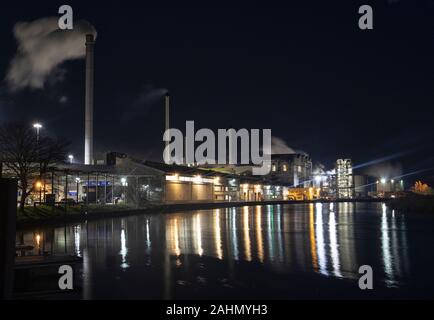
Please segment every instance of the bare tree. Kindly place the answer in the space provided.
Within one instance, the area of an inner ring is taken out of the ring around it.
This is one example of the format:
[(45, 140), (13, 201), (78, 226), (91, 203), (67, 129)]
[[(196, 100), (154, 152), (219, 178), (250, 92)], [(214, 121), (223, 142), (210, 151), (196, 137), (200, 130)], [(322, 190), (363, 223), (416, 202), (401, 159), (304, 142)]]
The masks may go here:
[(49, 167), (54, 164), (64, 162), (66, 158), (67, 150), (69, 143), (62, 139), (41, 136), (38, 141), (34, 130), (28, 125), (24, 123), (9, 123), (0, 127), (0, 161), (2, 164), (4, 172), (9, 176), (17, 179), (19, 188), (21, 192), (20, 205), (20, 210), (24, 212), (24, 207), (27, 197), (34, 191), (36, 182), (39, 179), (46, 173)]

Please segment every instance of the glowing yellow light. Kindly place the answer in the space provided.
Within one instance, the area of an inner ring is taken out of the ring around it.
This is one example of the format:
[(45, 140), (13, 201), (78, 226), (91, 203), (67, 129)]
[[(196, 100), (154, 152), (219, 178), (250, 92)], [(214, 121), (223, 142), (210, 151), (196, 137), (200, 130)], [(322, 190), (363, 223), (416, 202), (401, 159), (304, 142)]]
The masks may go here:
[(40, 245), (40, 241), (41, 237), (38, 233), (36, 236), (36, 242), (38, 249)]
[(35, 185), (37, 188), (41, 188), (42, 187), (42, 183), (39, 181), (37, 181)]
[(179, 242), (179, 241), (178, 222), (176, 218), (175, 218), (173, 222), (174, 226), (173, 230), (172, 228), (174, 235), (174, 249), (176, 256), (180, 256), (181, 252)]
[(220, 261), (223, 257), (223, 254), (221, 237), (220, 218), (220, 213), (219, 209), (217, 209), (215, 210), (214, 221), (214, 233), (215, 239), (216, 253), (219, 260), (220, 258)]
[(318, 270), (318, 261), (316, 244), (315, 233), (314, 209), (314, 205), (311, 203), (309, 206), (309, 224), (310, 242), (312, 261), (312, 262), (314, 270)]
[(243, 222), (244, 234), (245, 252), (245, 256), (247, 261), (251, 261), (252, 260), (251, 251), (250, 233), (249, 224), (249, 206), (248, 208), (247, 206), (243, 208)]
[(175, 175), (167, 176), (166, 175), (166, 180), (169, 181), (178, 181), (179, 179), (179, 175), (177, 174), (173, 174)]

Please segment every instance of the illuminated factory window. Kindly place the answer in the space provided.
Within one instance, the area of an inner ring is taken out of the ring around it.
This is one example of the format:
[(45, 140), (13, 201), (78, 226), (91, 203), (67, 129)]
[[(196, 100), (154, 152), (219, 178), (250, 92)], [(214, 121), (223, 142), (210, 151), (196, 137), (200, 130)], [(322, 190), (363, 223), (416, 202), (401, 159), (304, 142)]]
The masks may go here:
[(287, 166), (285, 163), (283, 166), (283, 171), (286, 172), (287, 170)]
[(272, 165), (272, 171), (275, 172), (276, 172), (276, 165)]

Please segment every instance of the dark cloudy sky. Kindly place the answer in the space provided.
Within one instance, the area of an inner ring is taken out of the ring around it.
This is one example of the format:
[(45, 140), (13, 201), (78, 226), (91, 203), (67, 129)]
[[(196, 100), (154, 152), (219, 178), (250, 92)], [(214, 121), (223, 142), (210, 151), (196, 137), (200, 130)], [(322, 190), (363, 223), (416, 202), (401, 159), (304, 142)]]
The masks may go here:
[[(2, 1), (0, 5), (0, 111), (0, 120), (4, 122), (16, 119), (39, 120), (44, 124), (46, 132), (64, 136), (72, 141), (72, 152), (80, 159), (83, 153), (84, 117), (84, 59), (71, 59), (52, 69), (49, 64), (59, 52), (35, 46), (33, 57), (51, 72), (31, 69), (44, 79), (42, 89), (29, 84), (13, 92), (5, 79), (18, 47), (13, 32), (15, 24), (56, 16), (59, 6), (66, 3), (73, 6), (75, 21), (85, 20), (95, 27), (98, 34), (95, 50), (95, 146), (98, 151), (117, 150), (152, 159), (160, 159), (163, 122), (163, 102), (160, 95), (167, 89), (172, 93), (174, 127), (184, 128), (186, 120), (195, 120), (197, 127), (222, 128), (271, 128), (274, 136), (281, 138), (292, 148), (306, 150), (313, 159), (329, 166), (337, 158), (350, 157), (358, 164), (393, 155), (392, 163), (400, 163), (405, 173), (434, 167), (433, 127), (434, 87), (434, 0), (402, 1), (317, 1), (251, 2), (235, 6), (234, 1), (166, 2), (126, 1), (72, 1)], [(358, 7), (362, 4), (372, 4), (374, 11), (374, 31), (358, 30)], [(433, 171), (425, 171), (411, 177), (432, 180)], [(57, 49), (72, 52), (73, 48), (56, 44)], [(38, 82), (41, 78), (30, 78)]]

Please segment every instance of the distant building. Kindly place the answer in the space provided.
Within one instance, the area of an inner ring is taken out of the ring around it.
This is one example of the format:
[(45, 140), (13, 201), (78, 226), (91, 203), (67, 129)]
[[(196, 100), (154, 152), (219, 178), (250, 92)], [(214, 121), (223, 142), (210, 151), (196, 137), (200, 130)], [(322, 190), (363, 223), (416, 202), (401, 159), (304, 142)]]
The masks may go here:
[(381, 178), (376, 181), (376, 186), (374, 194), (374, 196), (379, 197), (391, 197), (396, 196), (397, 193), (404, 191), (404, 184), (403, 180), (388, 179), (384, 178)]
[(352, 163), (350, 159), (337, 159), (335, 167), (336, 178), (335, 183), (336, 187), (336, 197), (339, 199), (348, 199), (353, 198), (354, 194), (353, 183), (353, 176)]
[(364, 198), (368, 197), (369, 185), (368, 181), (368, 177), (365, 175), (354, 175), (353, 177), (354, 193), (354, 197), (357, 198)]

